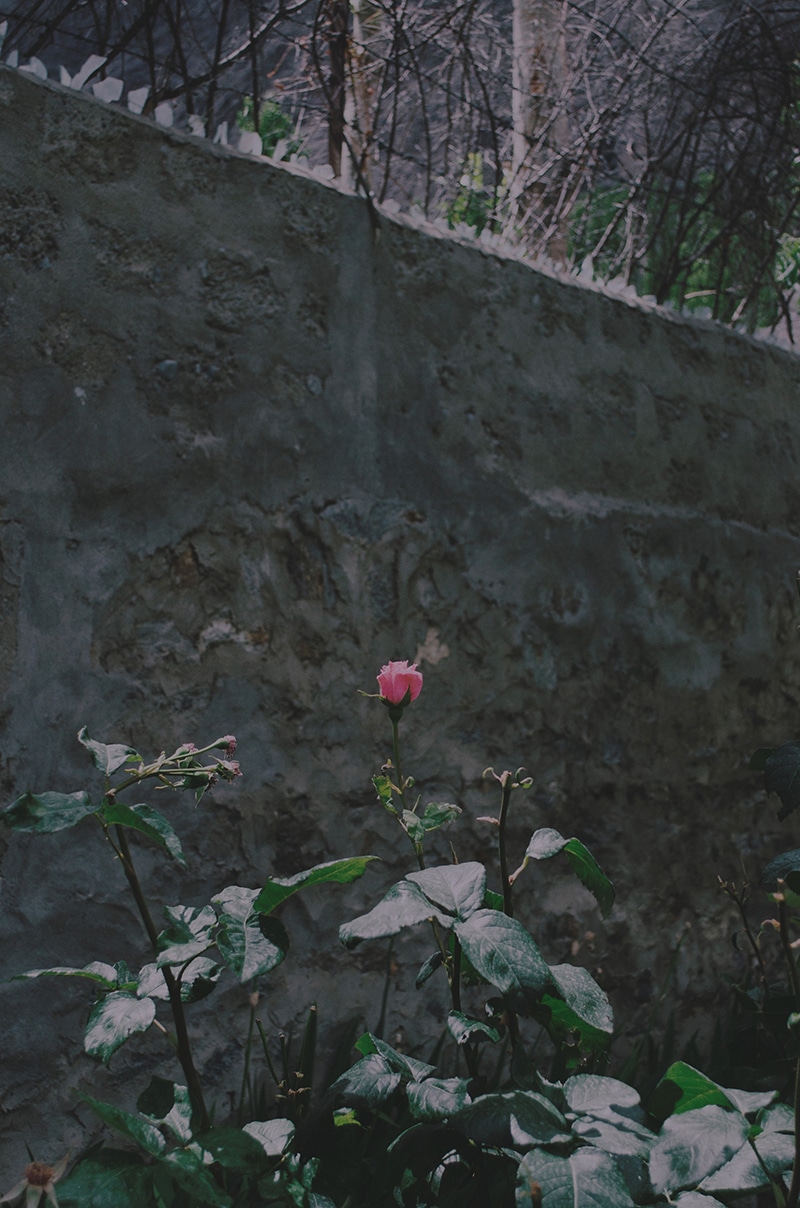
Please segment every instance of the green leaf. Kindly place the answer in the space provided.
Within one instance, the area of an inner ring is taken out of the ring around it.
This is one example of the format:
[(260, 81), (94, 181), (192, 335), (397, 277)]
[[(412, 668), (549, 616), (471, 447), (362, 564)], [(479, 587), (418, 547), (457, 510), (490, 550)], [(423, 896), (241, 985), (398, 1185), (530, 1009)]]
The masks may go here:
[(163, 1136), (150, 1122), (107, 1103), (98, 1100), (79, 1091), (80, 1098), (89, 1105), (98, 1117), (108, 1125), (132, 1140), (149, 1154), (156, 1156), (164, 1150), (165, 1144)]
[(418, 1060), (399, 1052), (382, 1040), (370, 1033), (365, 1033), (356, 1040), (355, 1048), (364, 1055), (376, 1053), (382, 1056), (392, 1069), (416, 1081), (424, 1079), (435, 1070), (435, 1066)]
[(56, 1186), (60, 1208), (142, 1208), (142, 1204), (153, 1204), (152, 1169), (144, 1166), (140, 1158), (128, 1152), (104, 1148), (89, 1155), (79, 1162), (67, 1177)]
[(763, 1091), (747, 1091), (736, 1088), (721, 1088), (735, 1108), (745, 1115), (753, 1115), (770, 1106), (778, 1096), (779, 1090)]
[(783, 1132), (794, 1133), (795, 1124), (794, 1111), (790, 1105), (782, 1103), (776, 1103), (761, 1111), (757, 1118), (757, 1124), (762, 1133), (775, 1132)]
[(90, 1055), (107, 1062), (116, 1050), (132, 1035), (146, 1030), (155, 1019), (155, 1006), (151, 998), (140, 999), (126, 992), (119, 991), (110, 993), (95, 1004), (89, 1018), (84, 1039), (84, 1049)]
[(748, 766), (750, 770), (759, 771), (765, 770), (767, 761), (773, 754), (776, 748), (759, 748), (754, 752), (749, 761)]
[(428, 1078), (423, 1081), (409, 1083), (406, 1090), (410, 1112), (416, 1119), (428, 1121), (449, 1119), (472, 1101), (467, 1090), (469, 1081), (459, 1078), (442, 1079)]
[[(560, 992), (564, 1002), (576, 1019), (578, 1031), (581, 1024), (588, 1024), (590, 1028), (610, 1036), (613, 1031), (613, 1015), (611, 1006), (606, 994), (583, 967), (566, 964), (550, 967), (553, 983)], [(562, 1021), (567, 1021), (562, 1012)]]
[(664, 1124), (652, 1151), (649, 1165), (651, 1182), (656, 1193), (671, 1192), (695, 1187), (727, 1162), (746, 1144), (749, 1127), (745, 1117), (738, 1112), (727, 1111), (720, 1106), (713, 1104), (671, 1116)]
[(342, 859), (320, 864), (287, 878), (270, 878), (255, 900), (253, 908), (259, 913), (268, 914), (287, 898), (301, 889), (318, 884), (327, 883), (346, 884), (354, 881), (362, 876), (367, 866), (377, 856), (362, 856)]
[(104, 744), (90, 739), (86, 725), (77, 734), (78, 740), (90, 753), (94, 766), (109, 777), (129, 760), (141, 761), (141, 757), (137, 751), (131, 747), (120, 744)]
[(289, 1146), (294, 1136), (295, 1126), (289, 1119), (275, 1119), (268, 1121), (255, 1121), (244, 1125), (244, 1131), (258, 1142), (267, 1156), (272, 1158), (280, 1156)]
[(70, 794), (48, 792), (38, 795), (28, 792), (18, 798), (0, 814), (0, 818), (13, 830), (30, 833), (53, 833), (73, 826), (99, 810), (100, 806), (92, 804), (87, 793), (82, 791)]
[[(199, 1001), (211, 994), (224, 970), (224, 966), (216, 962), (210, 957), (196, 957), (183, 971), (180, 980), (180, 996), (183, 1003), (191, 1003)], [(163, 972), (154, 962), (143, 967), (139, 972), (135, 992), (138, 997), (149, 997), (159, 1000), (168, 1000), (169, 994)]]
[(166, 907), (164, 911), (170, 925), (158, 935), (159, 953), (157, 963), (160, 967), (166, 965), (180, 965), (205, 952), (213, 943), (212, 932), (217, 922), (217, 916), (212, 906), (198, 907), (187, 907), (179, 905), (172, 907)]
[(411, 810), (404, 809), (400, 816), (400, 820), (410, 838), (415, 844), (423, 841), (425, 836), (425, 829), (420, 818)]
[(154, 1074), (148, 1086), (139, 1096), (137, 1100), (137, 1108), (141, 1113), (158, 1121), (163, 1121), (168, 1115), (174, 1106), (175, 1102), (176, 1084)]
[(425, 960), (419, 971), (415, 980), (415, 986), (418, 990), (444, 962), (444, 957), (438, 950)]
[(169, 822), (159, 811), (144, 803), (129, 806), (112, 798), (106, 800), (100, 811), (101, 816), (109, 823), (125, 826), (144, 834), (165, 850), (182, 867), (186, 867), (186, 861), (179, 838)]
[(458, 1011), (451, 1011), (447, 1019), (447, 1027), (451, 1035), (459, 1045), (465, 1044), (470, 1037), (476, 1034), (488, 1036), (495, 1044), (500, 1040), (500, 1032), (485, 1022), (475, 1020)]
[(778, 813), (778, 818), (782, 820), (789, 816), (800, 804), (800, 742), (795, 740), (780, 745), (766, 759), (764, 767), (764, 783), (767, 791), (777, 793), (782, 803), (782, 807)]
[(516, 1199), (517, 1208), (566, 1208), (633, 1208), (633, 1202), (619, 1168), (610, 1156), (594, 1148), (581, 1148), (566, 1158), (534, 1149), (523, 1158), (518, 1171)]
[(99, 984), (106, 990), (113, 990), (117, 984), (117, 976), (115, 968), (103, 962), (93, 962), (83, 968), (61, 967), (54, 967), (46, 969), (35, 969), (16, 975), (16, 978), (37, 978), (43, 976), (71, 976), (85, 978)]
[(766, 889), (773, 891), (777, 888), (778, 879), (785, 880), (788, 874), (795, 872), (800, 872), (800, 849), (794, 849), (777, 856), (767, 864), (760, 877), (760, 885)]
[(465, 955), (476, 971), (503, 994), (512, 1009), (522, 1014), (531, 1012), (547, 987), (552, 984), (552, 974), (533, 939), (520, 923), (498, 911), (481, 909), (454, 926)]
[(433, 917), (445, 928), (452, 926), (452, 918), (433, 907), (420, 888), (409, 881), (405, 880), (393, 885), (383, 899), (369, 912), (341, 926), (339, 930), (340, 941), (348, 948), (352, 948), (365, 939), (382, 938), (396, 934), (405, 927), (414, 925), (427, 919)]
[(259, 891), (231, 885), (213, 899), (220, 911), (216, 943), (222, 959), (244, 983), (275, 968), (284, 958), (289, 946), (289, 937), (279, 919), (271, 919), (255, 913), (253, 905)]
[(505, 905), (503, 895), (487, 888), (484, 895), (483, 906), (487, 908), (503, 912)]
[(465, 919), (481, 909), (486, 886), (486, 870), (483, 864), (476, 862), (467, 862), (462, 864), (437, 866), (408, 874), (406, 880), (418, 886), (434, 906), (460, 919)]
[(730, 1193), (762, 1190), (770, 1185), (769, 1175), (776, 1176), (788, 1170), (794, 1162), (794, 1138), (788, 1134), (776, 1132), (760, 1136), (754, 1141), (758, 1156), (751, 1145), (747, 1144), (725, 1164), (702, 1182), (700, 1189), (709, 1192)]
[(202, 1160), (197, 1153), (189, 1149), (177, 1149), (159, 1158), (159, 1165), (169, 1171), (174, 1181), (180, 1188), (196, 1198), (204, 1206), (208, 1204), (218, 1208), (229, 1208), (231, 1201), (229, 1196), (223, 1192), (212, 1178)]
[(630, 1117), (614, 1111), (610, 1108), (598, 1109), (597, 1115), (582, 1115), (573, 1122), (573, 1133), (582, 1140), (595, 1147), (615, 1155), (638, 1158), (647, 1160), (657, 1136), (643, 1125)]
[(382, 1055), (376, 1053), (364, 1057), (334, 1082), (331, 1089), (340, 1092), (348, 1102), (356, 1106), (375, 1108), (386, 1101), (394, 1092), (401, 1083), (401, 1074), (393, 1069)]
[(377, 775), (372, 777), (372, 781), (381, 803), (390, 813), (397, 814), (392, 798), (393, 792), (391, 779), (385, 775)]
[(570, 1110), (579, 1113), (592, 1113), (609, 1107), (628, 1108), (637, 1107), (641, 1102), (637, 1091), (625, 1083), (614, 1078), (591, 1074), (579, 1074), (571, 1077), (563, 1084), (563, 1092)]
[(489, 1094), (478, 1096), (451, 1120), (471, 1139), (489, 1145), (512, 1145), (521, 1132), (529, 1143), (545, 1144), (570, 1140), (569, 1127), (565, 1119), (550, 1101), (536, 1092), (517, 1090), (498, 1094)]
[(725, 1108), (734, 1108), (734, 1104), (725, 1090), (699, 1071), (684, 1062), (679, 1061), (672, 1064), (665, 1073), (655, 1092), (654, 1102), (651, 1106), (655, 1115), (677, 1115), (709, 1105), (715, 1105)]
[(680, 1192), (674, 1203), (677, 1208), (727, 1208), (720, 1201), (710, 1195), (706, 1195), (695, 1191)]
[(266, 1156), (263, 1146), (246, 1131), (232, 1127), (215, 1126), (195, 1135), (194, 1140), (223, 1167), (245, 1174), (259, 1175), (267, 1169)]
[(563, 850), (567, 841), (555, 828), (540, 828), (532, 835), (525, 853), (525, 860), (534, 859), (538, 860), (551, 858)]
[(603, 872), (594, 857), (581, 841), (576, 838), (571, 838), (566, 843), (564, 849), (570, 864), (581, 882), (594, 896), (604, 917), (608, 915), (614, 903), (615, 893), (613, 884)]

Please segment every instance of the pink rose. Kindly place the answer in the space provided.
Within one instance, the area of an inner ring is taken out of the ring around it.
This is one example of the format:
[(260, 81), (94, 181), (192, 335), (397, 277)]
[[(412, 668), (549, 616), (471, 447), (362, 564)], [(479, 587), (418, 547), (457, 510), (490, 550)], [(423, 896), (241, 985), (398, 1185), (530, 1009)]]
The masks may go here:
[(409, 665), (408, 660), (391, 662), (382, 667), (381, 672), (377, 677), (381, 698), (388, 704), (392, 706), (403, 706), (415, 700), (420, 694), (423, 683), (423, 676), (417, 669), (417, 664)]

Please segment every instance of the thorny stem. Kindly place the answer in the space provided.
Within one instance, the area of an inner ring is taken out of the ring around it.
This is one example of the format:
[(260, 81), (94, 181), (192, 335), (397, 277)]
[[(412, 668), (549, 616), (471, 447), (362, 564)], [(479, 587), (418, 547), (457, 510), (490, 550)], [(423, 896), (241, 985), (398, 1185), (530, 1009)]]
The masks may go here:
[[(176, 1033), (178, 1055), (186, 1079), (190, 1099), (194, 1110), (199, 1117), (201, 1128), (205, 1129), (211, 1126), (199, 1078), (193, 1061), (179, 983), (169, 966), (164, 966), (162, 970), (167, 987)], [(124, 827), (118, 824), (115, 828), (117, 839), (117, 848), (124, 871), (155, 955), (158, 956), (158, 934), (135, 868)]]

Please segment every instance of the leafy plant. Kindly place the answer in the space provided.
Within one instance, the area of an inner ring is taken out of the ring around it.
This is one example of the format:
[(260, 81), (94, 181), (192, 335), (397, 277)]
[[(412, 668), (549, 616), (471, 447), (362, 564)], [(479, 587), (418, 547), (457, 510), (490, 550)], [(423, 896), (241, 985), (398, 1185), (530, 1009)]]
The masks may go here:
[[(244, 131), (256, 132), (261, 136), (264, 155), (281, 160), (301, 153), (302, 141), (295, 137), (295, 126), (289, 115), (285, 113), (279, 101), (262, 99), (256, 112), (252, 96), (246, 96), (236, 116), (236, 122), (239, 128)], [(280, 150), (280, 154), (276, 154), (276, 150)]]

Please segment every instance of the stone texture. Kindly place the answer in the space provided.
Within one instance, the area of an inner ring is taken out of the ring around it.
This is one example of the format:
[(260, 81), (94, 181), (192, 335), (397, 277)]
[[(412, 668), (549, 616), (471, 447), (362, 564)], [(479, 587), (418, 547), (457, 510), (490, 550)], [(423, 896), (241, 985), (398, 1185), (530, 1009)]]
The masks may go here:
[[(349, 890), (315, 890), (284, 909), (294, 949), (270, 981), (265, 1016), (277, 1028), (318, 999), (326, 1045), (348, 1018), (377, 1022), (386, 958), (382, 944), (338, 950), (334, 930), (408, 868), (408, 858), (375, 803), (368, 778), (390, 751), (384, 711), (360, 697), (386, 658), (421, 658), (426, 689), (405, 722), (407, 760), (427, 796), (463, 804), (464, 823), (433, 845), (441, 859), (482, 856), (492, 835), (478, 819), (496, 806), (481, 770), (526, 765), (537, 781), (511, 822), (512, 851), (521, 855), (532, 829), (547, 824), (585, 839), (618, 885), (618, 906), (603, 925), (589, 896), (553, 865), (529, 870), (519, 882), (520, 909), (552, 960), (583, 959), (610, 993), (628, 1039), (647, 1021), (677, 942), (674, 985), (683, 1030), (704, 1029), (726, 1004), (722, 978), (742, 972), (727, 940), (735, 924), (715, 883), (796, 844), (745, 765), (753, 748), (794, 735), (800, 680), (794, 571), (800, 563), (798, 360), (711, 324), (688, 323), (560, 280), (383, 216), (375, 233), (363, 202), (290, 170), (256, 162), (0, 68), (0, 405), (4, 446), (0, 487), (0, 668), (3, 790), (8, 801), (27, 788), (73, 790), (93, 783), (73, 736), (84, 722), (95, 737), (132, 741), (144, 752), (236, 732), (245, 778), (194, 808), (178, 799), (169, 807), (192, 855), (186, 876), (138, 847), (156, 901), (199, 904), (226, 884), (253, 884), (340, 855), (374, 851), (386, 861)], [(74, 1088), (130, 1102), (155, 1058), (163, 1075), (175, 1075), (168, 1048), (149, 1035), (120, 1051), (109, 1075), (79, 1051), (89, 996), (79, 986), (3, 982), (0, 1171), (24, 1165), (26, 1139), (47, 1157), (98, 1132)], [(100, 837), (88, 826), (47, 838), (1, 834), (3, 975), (57, 963), (146, 959), (146, 947)], [(240, 1078), (248, 993), (232, 985), (192, 1011), (205, 1069), (222, 1112)], [(395, 945), (388, 1023), (421, 1053), (445, 1020), (445, 997), (412, 988), (426, 939), (411, 935)]]

